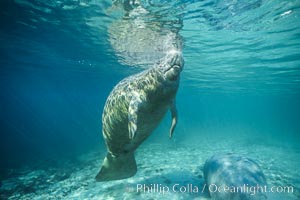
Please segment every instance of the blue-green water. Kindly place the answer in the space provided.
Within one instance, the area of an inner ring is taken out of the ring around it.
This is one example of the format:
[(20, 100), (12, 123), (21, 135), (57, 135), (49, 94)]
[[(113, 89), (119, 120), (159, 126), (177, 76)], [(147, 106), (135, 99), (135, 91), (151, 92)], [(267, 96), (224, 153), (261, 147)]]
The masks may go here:
[[(296, 0), (285, 1), (275, 0), (227, 0), (223, 1), (213, 0), (200, 1), (142, 0), (129, 5), (125, 1), (98, 1), (94, 0), (74, 1), (2, 0), (0, 4), (0, 113), (1, 135), (0, 146), (0, 199), (36, 198), (51, 199), (77, 199), (92, 198), (97, 199), (118, 198), (121, 194), (125, 198), (160, 198), (159, 194), (142, 194), (124, 190), (123, 182), (95, 183), (94, 178), (100, 168), (106, 149), (101, 130), (101, 115), (106, 98), (114, 86), (122, 79), (150, 67), (175, 46), (182, 51), (185, 63), (177, 96), (177, 105), (179, 120), (172, 141), (168, 137), (170, 118), (169, 113), (151, 136), (137, 151), (138, 173), (125, 184), (145, 183), (152, 184), (161, 183), (165, 184), (180, 183), (197, 183), (194, 174), (201, 174), (204, 161), (214, 154), (227, 151), (244, 154), (256, 160), (261, 166), (270, 185), (291, 185), (295, 188), (293, 194), (280, 194), (279, 199), (299, 199), (300, 129), (300, 2)], [(192, 195), (172, 193), (170, 199), (196, 198)]]

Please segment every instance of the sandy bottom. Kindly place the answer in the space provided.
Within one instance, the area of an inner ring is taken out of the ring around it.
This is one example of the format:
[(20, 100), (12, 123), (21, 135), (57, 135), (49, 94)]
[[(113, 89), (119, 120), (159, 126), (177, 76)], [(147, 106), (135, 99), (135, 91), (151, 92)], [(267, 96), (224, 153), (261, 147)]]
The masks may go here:
[(191, 145), (187, 143), (175, 142), (170, 142), (166, 144), (145, 142), (136, 152), (136, 159), (138, 166), (138, 173), (133, 177), (125, 180), (105, 182), (96, 182), (94, 178), (100, 168), (105, 152), (92, 152), (82, 156), (75, 161), (67, 161), (58, 167), (47, 167), (36, 169), (25, 167), (17, 172), (9, 178), (1, 182), (0, 193), (0, 199), (113, 199), (209, 199), (207, 193), (203, 191), (204, 184), (203, 173), (203, 166), (206, 160), (216, 153), (232, 152), (241, 154), (253, 159), (260, 165), (267, 179), (268, 187), (275, 186), (283, 187), (286, 186), (293, 186), (293, 192), (285, 192), (267, 193), (268, 199), (293, 200), (300, 199), (300, 150), (291, 149), (278, 145), (252, 143), (247, 140), (232, 141), (208, 140), (202, 140), (196, 145)]

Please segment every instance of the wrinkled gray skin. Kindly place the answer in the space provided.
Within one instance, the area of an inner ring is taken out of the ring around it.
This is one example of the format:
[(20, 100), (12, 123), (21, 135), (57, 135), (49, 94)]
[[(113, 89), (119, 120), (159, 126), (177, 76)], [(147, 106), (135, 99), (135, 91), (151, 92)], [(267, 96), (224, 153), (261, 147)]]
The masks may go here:
[(172, 121), (169, 136), (171, 137), (176, 126), (177, 116), (175, 102), (176, 93), (179, 85), (180, 73), (184, 65), (182, 56), (179, 52), (174, 52), (169, 54), (158, 64), (151, 68), (136, 75), (131, 76), (118, 83), (110, 94), (105, 105), (102, 118), (103, 127), (103, 135), (107, 146), (108, 152), (101, 169), (96, 178), (97, 181), (104, 181), (124, 179), (132, 176), (136, 173), (137, 169), (134, 157), (134, 152), (138, 147), (152, 132), (158, 125), (168, 110), (171, 109)]
[[(263, 187), (267, 186), (266, 180), (264, 175), (258, 164), (254, 161), (246, 157), (235, 154), (227, 153), (229, 154), (220, 154), (212, 156), (211, 158), (207, 160), (204, 166), (204, 176), (208, 192), (213, 200), (263, 200), (267, 199), (266, 193), (259, 192), (262, 190), (257, 190), (257, 185)], [(224, 186), (230, 188), (244, 187), (244, 185), (248, 187), (248, 192), (228, 192), (231, 190), (224, 191)], [(221, 191), (216, 191), (216, 186), (221, 187)], [(250, 191), (250, 186), (252, 188)], [(253, 190), (256, 189), (256, 191)]]

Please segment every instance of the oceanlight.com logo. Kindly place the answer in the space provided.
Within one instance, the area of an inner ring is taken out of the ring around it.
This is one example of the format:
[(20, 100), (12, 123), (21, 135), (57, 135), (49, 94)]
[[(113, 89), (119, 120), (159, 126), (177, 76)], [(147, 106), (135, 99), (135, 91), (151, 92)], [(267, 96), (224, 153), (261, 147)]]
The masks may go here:
[(127, 192), (148, 193), (165, 195), (169, 193), (188, 193), (193, 194), (209, 192), (210, 194), (215, 193), (246, 193), (250, 195), (255, 195), (259, 193), (293, 193), (294, 191), (293, 186), (270, 186), (272, 187), (258, 185), (252, 186), (245, 184), (241, 186), (232, 186), (212, 184), (209, 185), (205, 184), (200, 186), (193, 184), (188, 184), (182, 185), (178, 183), (172, 185), (154, 184), (138, 184), (134, 187), (127, 187)]
[(213, 184), (207, 185), (205, 183), (203, 187), (205, 191), (206, 186), (208, 190), (211, 193), (246, 193), (252, 195), (254, 195), (258, 193), (292, 193), (295, 191), (294, 190), (293, 186), (274, 186), (267, 188), (269, 187), (265, 185), (263, 186), (259, 185), (253, 186), (249, 186), (248, 184), (244, 184), (241, 186), (233, 186), (221, 185)]

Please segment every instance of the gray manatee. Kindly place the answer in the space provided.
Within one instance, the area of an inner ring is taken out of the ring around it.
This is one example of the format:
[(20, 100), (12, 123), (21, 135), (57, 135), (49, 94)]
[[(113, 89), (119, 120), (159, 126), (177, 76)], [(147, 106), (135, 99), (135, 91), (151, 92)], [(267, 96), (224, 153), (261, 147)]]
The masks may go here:
[(179, 85), (180, 74), (183, 68), (184, 62), (181, 53), (173, 51), (153, 67), (138, 74), (129, 77), (123, 80), (115, 86), (107, 99), (102, 116), (102, 129), (108, 152), (103, 162), (102, 168), (96, 177), (96, 181), (106, 181), (124, 179), (133, 176), (137, 170), (136, 162), (134, 156), (134, 152), (138, 147), (152, 132), (158, 125), (168, 110), (171, 109), (172, 121), (170, 131), (170, 137), (172, 136), (177, 120), (177, 115), (175, 103), (175, 98)]
[(220, 154), (212, 156), (211, 158), (207, 160), (204, 166), (204, 176), (207, 188), (212, 199), (217, 200), (259, 200), (266, 199), (266, 193), (264, 193), (264, 190), (267, 186), (266, 180), (264, 175), (258, 164), (254, 161), (246, 157), (241, 156), (236, 154), (226, 153), (228, 154)]

